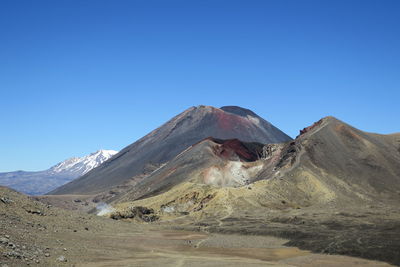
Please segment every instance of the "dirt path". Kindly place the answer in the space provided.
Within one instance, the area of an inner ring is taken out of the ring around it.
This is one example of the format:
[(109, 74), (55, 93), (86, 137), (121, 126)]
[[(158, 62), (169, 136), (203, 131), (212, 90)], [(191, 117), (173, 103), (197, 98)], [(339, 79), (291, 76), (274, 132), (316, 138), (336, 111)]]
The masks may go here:
[(312, 262), (320, 262), (327, 266), (347, 266), (358, 264), (365, 266), (389, 266), (391, 265), (354, 258), (339, 256), (318, 255), (295, 248), (282, 246), (286, 240), (270, 237), (209, 234), (196, 232), (159, 230), (153, 229), (143, 229), (139, 232), (135, 231), (129, 232), (120, 232), (116, 234), (99, 235), (95, 237), (81, 238), (81, 245), (85, 247), (85, 253), (76, 256), (78, 260), (76, 266), (199, 266), (318, 266)]

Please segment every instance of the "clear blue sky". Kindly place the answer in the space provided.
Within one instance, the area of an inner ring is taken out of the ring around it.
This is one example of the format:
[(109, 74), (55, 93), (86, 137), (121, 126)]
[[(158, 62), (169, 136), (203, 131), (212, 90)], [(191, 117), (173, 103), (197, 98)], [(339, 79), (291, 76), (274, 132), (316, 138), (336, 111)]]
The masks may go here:
[(0, 7), (0, 171), (25, 170), (41, 170), (72, 156), (81, 156), (99, 149), (120, 149), (131, 143), (190, 106), (202, 104), (215, 106), (238, 105), (251, 109), (293, 137), (297, 135), (298, 130), (327, 115), (332, 115), (362, 130), (381, 133), (400, 132), (400, 0), (286, 1), (216, 0), (150, 1), (103, 1), (99, 0), (85, 1), (36, 1), (2, 0)]

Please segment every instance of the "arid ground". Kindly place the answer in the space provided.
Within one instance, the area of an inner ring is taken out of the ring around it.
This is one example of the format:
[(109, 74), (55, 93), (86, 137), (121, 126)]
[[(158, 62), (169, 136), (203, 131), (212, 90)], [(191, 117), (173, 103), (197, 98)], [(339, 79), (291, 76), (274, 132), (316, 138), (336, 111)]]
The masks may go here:
[[(232, 214), (228, 217), (208, 222), (206, 217), (198, 226), (194, 226), (187, 217), (178, 218), (173, 224), (167, 221), (150, 223), (141, 223), (134, 220), (115, 220), (79, 212), (59, 209), (36, 201), (6, 188), (1, 188), (0, 217), (0, 246), (2, 266), (23, 266), (27, 265), (40, 266), (158, 266), (291, 266), (391, 266), (386, 263), (345, 256), (317, 254), (291, 246), (289, 240), (270, 236), (283, 234), (278, 231), (286, 228), (279, 226), (302, 224), (305, 215), (321, 221), (320, 214), (310, 214), (306, 211), (296, 210), (299, 219), (292, 219), (294, 213), (285, 211), (264, 218), (270, 222), (256, 221), (245, 213), (241, 214)], [(325, 226), (328, 236), (330, 226), (342, 227), (328, 220)], [(175, 229), (178, 224), (183, 228), (196, 227), (192, 231)], [(292, 232), (288, 231), (288, 238), (297, 231), (295, 226)], [(342, 217), (353, 216), (349, 214), (337, 214)], [(369, 240), (360, 239), (360, 244)], [(237, 222), (237, 216), (242, 216)], [(339, 244), (334, 243), (333, 248)], [(224, 232), (223, 234), (212, 232)], [(241, 233), (236, 233), (240, 229)]]

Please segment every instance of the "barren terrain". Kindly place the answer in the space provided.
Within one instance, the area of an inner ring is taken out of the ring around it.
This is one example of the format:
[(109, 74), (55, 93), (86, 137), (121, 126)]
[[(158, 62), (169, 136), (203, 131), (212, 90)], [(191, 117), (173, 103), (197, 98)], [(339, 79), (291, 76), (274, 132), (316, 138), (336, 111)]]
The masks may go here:
[[(168, 223), (155, 223), (145, 224), (132, 221), (118, 221), (87, 214), (58, 209), (32, 200), (25, 196), (5, 188), (0, 188), (0, 195), (3, 201), (0, 202), (0, 256), (0, 263), (4, 266), (23, 266), (27, 265), (40, 266), (184, 266), (318, 266), (347, 266), (351, 265), (374, 266), (390, 266), (389, 264), (344, 256), (321, 255), (285, 245), (288, 240), (260, 235), (219, 234), (211, 233), (205, 227), (198, 231), (173, 230)], [(225, 228), (225, 223), (223, 219), (221, 229)]]
[[(359, 130), (332, 117), (326, 117), (303, 129), (295, 140), (277, 144), (263, 144), (232, 139), (226, 140), (208, 138), (194, 143), (166, 162), (153, 163), (151, 170), (133, 176), (121, 183), (113, 184), (113, 179), (100, 180), (112, 186), (98, 193), (79, 187), (78, 192), (30, 198), (5, 188), (1, 189), (0, 210), (1, 222), (0, 243), (2, 263), (18, 266), (22, 264), (92, 266), (268, 266), (379, 266), (400, 265), (400, 136), (369, 133)], [(80, 180), (90, 186), (96, 186), (96, 180), (87, 179)], [(109, 172), (113, 171), (112, 160), (102, 166)], [(100, 206), (103, 218), (95, 215)]]

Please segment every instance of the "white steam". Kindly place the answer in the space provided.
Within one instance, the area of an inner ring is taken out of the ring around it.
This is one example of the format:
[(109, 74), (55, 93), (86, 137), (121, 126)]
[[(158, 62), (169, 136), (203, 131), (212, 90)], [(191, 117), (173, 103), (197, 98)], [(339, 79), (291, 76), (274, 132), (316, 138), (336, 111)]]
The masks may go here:
[(100, 203), (96, 206), (97, 212), (98, 210), (97, 215), (99, 216), (103, 216), (111, 213), (115, 211), (115, 210), (112, 206), (107, 204), (103, 202), (101, 203)]

